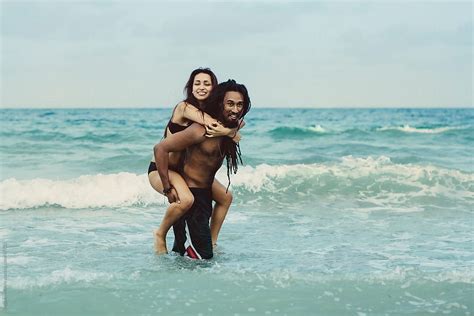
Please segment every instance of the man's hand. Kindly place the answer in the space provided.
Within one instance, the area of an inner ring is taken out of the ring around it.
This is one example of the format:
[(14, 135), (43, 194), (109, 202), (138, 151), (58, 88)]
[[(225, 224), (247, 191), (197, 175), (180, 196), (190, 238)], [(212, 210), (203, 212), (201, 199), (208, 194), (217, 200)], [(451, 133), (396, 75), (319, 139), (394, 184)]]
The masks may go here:
[(178, 203), (179, 205), (180, 201), (180, 200), (177, 192), (173, 186), (171, 189), (171, 190), (166, 196), (170, 204), (174, 202)]

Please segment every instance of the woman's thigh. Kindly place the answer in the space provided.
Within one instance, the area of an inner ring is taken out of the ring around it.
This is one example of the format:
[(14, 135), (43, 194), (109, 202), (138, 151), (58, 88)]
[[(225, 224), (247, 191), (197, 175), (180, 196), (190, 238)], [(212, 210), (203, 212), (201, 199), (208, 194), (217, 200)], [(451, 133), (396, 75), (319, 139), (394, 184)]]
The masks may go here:
[(213, 200), (220, 204), (230, 204), (232, 201), (232, 195), (230, 191), (226, 192), (227, 188), (216, 179), (214, 179), (212, 186), (212, 192)]
[[(191, 204), (188, 206), (191, 206), (194, 200), (194, 198), (188, 186), (182, 176), (178, 173), (169, 169), (169, 179), (170, 183), (175, 189), (181, 202), (184, 204)], [(150, 185), (157, 191), (163, 195), (163, 185), (160, 177), (157, 171), (153, 171), (148, 174)]]

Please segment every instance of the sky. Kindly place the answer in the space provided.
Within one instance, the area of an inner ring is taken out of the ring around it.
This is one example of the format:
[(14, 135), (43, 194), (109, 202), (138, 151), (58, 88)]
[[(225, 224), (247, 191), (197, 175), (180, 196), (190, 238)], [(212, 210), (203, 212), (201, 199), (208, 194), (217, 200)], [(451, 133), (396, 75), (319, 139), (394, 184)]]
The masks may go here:
[(183, 88), (191, 71), (199, 67), (210, 67), (221, 82), (231, 78), (247, 86), (254, 107), (334, 108), (343, 107), (473, 107), (473, 5), (471, 1), (294, 1), (112, 1), (106, 0), (84, 1), (21, 1), (1, 0), (1, 6), (1, 75), (0, 108), (49, 108), (172, 107), (183, 99)]

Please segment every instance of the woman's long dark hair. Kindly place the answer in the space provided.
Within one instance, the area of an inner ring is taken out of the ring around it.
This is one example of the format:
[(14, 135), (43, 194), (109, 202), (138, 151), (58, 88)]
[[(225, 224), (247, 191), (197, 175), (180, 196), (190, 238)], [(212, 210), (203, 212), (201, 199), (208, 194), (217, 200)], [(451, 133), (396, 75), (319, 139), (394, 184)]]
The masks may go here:
[[(216, 76), (210, 68), (197, 68), (192, 71), (184, 87), (183, 92), (185, 94), (185, 98), (183, 101), (186, 105), (189, 103), (197, 108), (202, 110), (202, 107), (198, 101), (194, 96), (192, 92), (193, 88), (194, 80), (195, 76), (201, 73), (208, 74), (211, 79), (211, 83), (213, 88), (217, 86), (218, 81)], [(168, 123), (165, 127), (163, 137), (167, 137), (167, 130), (172, 119), (170, 119)], [(174, 114), (176, 107), (174, 108), (171, 118), (175, 115)]]
[(183, 90), (185, 94), (186, 98), (185, 97), (184, 102), (189, 103), (200, 109), (201, 107), (198, 101), (194, 96), (192, 93), (195, 75), (202, 73), (207, 74), (209, 75), (211, 79), (211, 83), (213, 87), (216, 87), (218, 83), (216, 75), (213, 73), (211, 69), (207, 68), (198, 68), (194, 70), (193, 70)]
[[(237, 92), (242, 95), (244, 103), (242, 112), (239, 123), (241, 121), (251, 108), (251, 102), (246, 88), (244, 85), (236, 83), (236, 80), (231, 80), (221, 83), (216, 87), (213, 90), (209, 98), (204, 102), (202, 110), (211, 116), (223, 122), (222, 118), (224, 107), (224, 98), (226, 93), (230, 91)], [(221, 154), (226, 157), (228, 183), (227, 190), (230, 185), (230, 175), (233, 171), (234, 175), (238, 169), (238, 161), (242, 164), (241, 153), (239, 145), (233, 141), (230, 137), (223, 137), (221, 149)]]

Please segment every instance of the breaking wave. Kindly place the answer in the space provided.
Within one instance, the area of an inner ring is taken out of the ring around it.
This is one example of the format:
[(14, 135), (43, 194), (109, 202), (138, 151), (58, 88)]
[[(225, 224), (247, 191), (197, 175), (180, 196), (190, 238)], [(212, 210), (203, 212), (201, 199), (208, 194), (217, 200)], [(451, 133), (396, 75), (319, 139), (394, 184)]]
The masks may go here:
[[(254, 167), (248, 166), (241, 167), (236, 175), (232, 176), (232, 191), (243, 201), (257, 197), (265, 197), (275, 200), (286, 200), (295, 194), (300, 198), (313, 198), (319, 196), (350, 197), (377, 205), (379, 202), (400, 204), (408, 199), (448, 198), (452, 201), (472, 202), (474, 195), (474, 174), (430, 165), (402, 164), (393, 163), (387, 156), (360, 158), (349, 156), (343, 158), (339, 162), (325, 163), (285, 165), (272, 165), (262, 164)], [(122, 172), (115, 174), (84, 175), (70, 180), (54, 180), (46, 179), (18, 180), (11, 178), (0, 182), (0, 210), (35, 208), (45, 206), (54, 206), (73, 209), (110, 207), (143, 206), (163, 202), (163, 197), (149, 186), (147, 175)], [(222, 183), (227, 184), (226, 170), (220, 169), (216, 177)]]
[(407, 133), (411, 133), (434, 134), (438, 134), (451, 131), (468, 129), (466, 128), (468, 127), (456, 126), (435, 127), (429, 128), (431, 127), (413, 127), (409, 125), (405, 125), (401, 126), (389, 126), (378, 128), (377, 131), (397, 131)]

